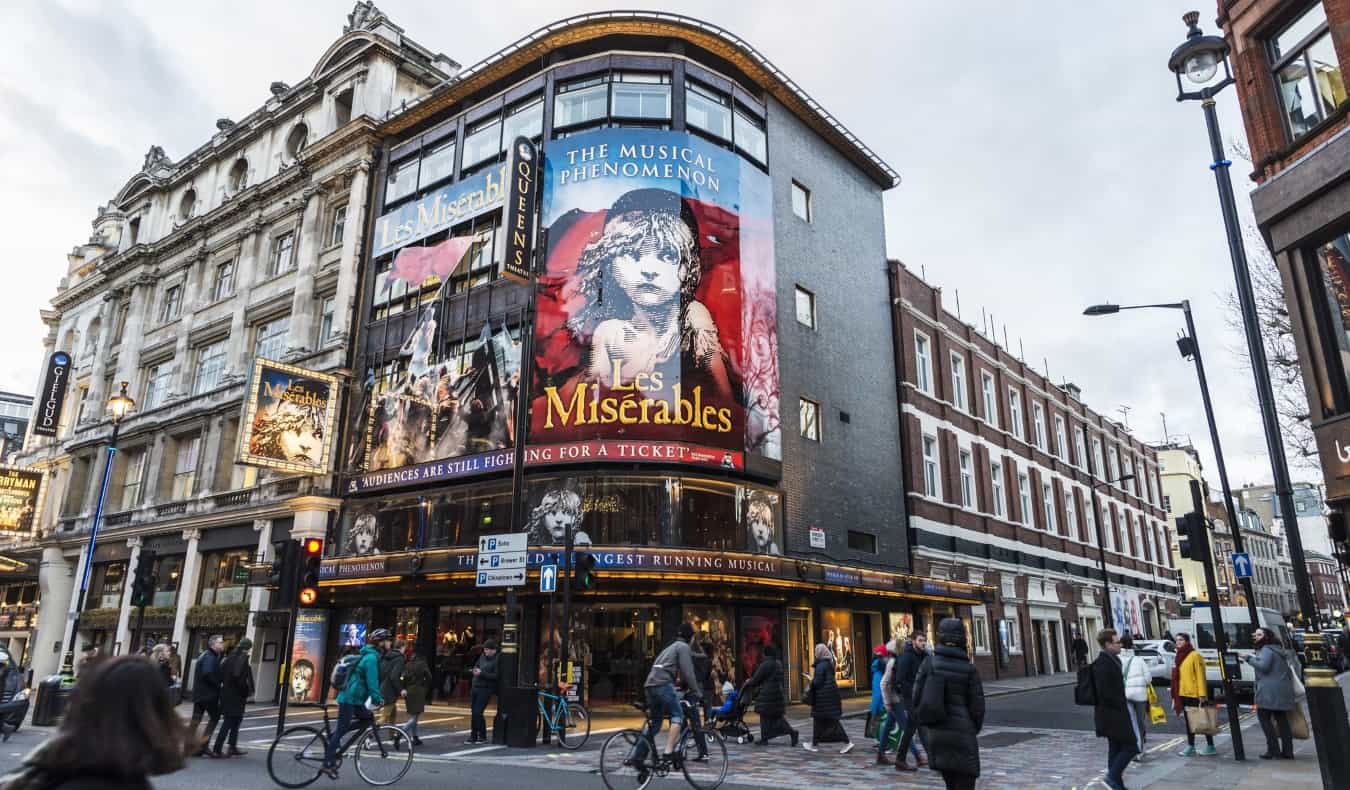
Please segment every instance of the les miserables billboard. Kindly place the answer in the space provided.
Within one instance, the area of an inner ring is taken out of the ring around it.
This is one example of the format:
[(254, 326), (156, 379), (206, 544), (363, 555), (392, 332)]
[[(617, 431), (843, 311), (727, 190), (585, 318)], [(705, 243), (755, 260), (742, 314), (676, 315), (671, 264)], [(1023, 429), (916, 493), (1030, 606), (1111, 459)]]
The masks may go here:
[[(543, 156), (542, 235), (531, 386), (531, 414), (526, 461), (531, 466), (586, 462), (659, 462), (734, 469), (744, 468), (746, 453), (781, 460), (771, 193), (768, 175), (730, 151), (683, 132), (614, 128), (548, 141)], [(445, 295), (438, 289), (403, 338), (388, 338), (408, 361), (393, 384), (378, 392), (368, 376), (348, 461), (347, 493), (498, 471), (510, 466), (521, 344), (501, 315), (484, 321), (477, 338), (454, 346), (447, 341)], [(472, 230), (430, 245), (400, 247), (387, 272), (376, 283), (375, 303), (397, 288), (442, 288), (451, 274), (492, 253)], [(461, 352), (450, 357), (436, 351), (451, 347)]]
[(687, 133), (611, 128), (548, 142), (545, 163), (542, 227), (548, 232), (538, 302), (530, 443), (548, 445), (621, 439), (626, 443), (673, 442), (726, 451), (727, 466), (741, 467), (744, 452), (780, 459), (775, 293), (770, 183), (767, 175), (735, 154)]

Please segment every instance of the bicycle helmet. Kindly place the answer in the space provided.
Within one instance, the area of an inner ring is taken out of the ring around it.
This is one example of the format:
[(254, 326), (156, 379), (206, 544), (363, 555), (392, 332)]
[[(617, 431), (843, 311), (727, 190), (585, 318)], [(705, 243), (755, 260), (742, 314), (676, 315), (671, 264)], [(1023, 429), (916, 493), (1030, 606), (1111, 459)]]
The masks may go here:
[(380, 628), (369, 633), (366, 641), (373, 643), (392, 639), (392, 634), (388, 629)]

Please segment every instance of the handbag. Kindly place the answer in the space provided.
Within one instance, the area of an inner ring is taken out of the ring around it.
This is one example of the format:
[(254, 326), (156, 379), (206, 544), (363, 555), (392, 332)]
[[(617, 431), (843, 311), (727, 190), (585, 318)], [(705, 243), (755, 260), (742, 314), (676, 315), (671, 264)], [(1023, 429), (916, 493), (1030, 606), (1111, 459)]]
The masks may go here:
[(1286, 713), (1292, 737), (1299, 740), (1308, 740), (1311, 736), (1309, 725), (1302, 703), (1296, 702), (1294, 707)]
[(1151, 683), (1147, 688), (1148, 713), (1151, 724), (1158, 725), (1166, 724), (1167, 718), (1165, 710), (1160, 703), (1156, 693)]
[(1288, 660), (1286, 653), (1285, 662), (1291, 676), (1294, 695), (1296, 700), (1306, 696), (1306, 688), (1301, 680), (1293, 663)]
[(1218, 731), (1217, 711), (1213, 706), (1203, 706), (1196, 707), (1187, 706), (1184, 710), (1188, 731), (1193, 734), (1208, 735), (1215, 735)]

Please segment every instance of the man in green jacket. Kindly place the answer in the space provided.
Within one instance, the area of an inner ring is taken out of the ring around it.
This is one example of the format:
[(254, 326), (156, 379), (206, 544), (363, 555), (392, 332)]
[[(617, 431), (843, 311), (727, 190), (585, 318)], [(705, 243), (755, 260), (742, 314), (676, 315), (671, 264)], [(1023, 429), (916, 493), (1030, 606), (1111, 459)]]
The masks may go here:
[[(379, 672), (380, 648), (376, 646), (392, 637), (387, 629), (376, 629), (367, 635), (367, 644), (362, 648), (357, 663), (350, 669), (344, 686), (337, 697), (339, 709), (337, 725), (328, 742), (325, 754), (324, 769), (331, 777), (336, 778), (335, 758), (343, 735), (350, 730), (355, 720), (365, 727), (373, 724), (372, 711), (385, 703), (380, 691)], [(371, 707), (366, 707), (368, 699)]]

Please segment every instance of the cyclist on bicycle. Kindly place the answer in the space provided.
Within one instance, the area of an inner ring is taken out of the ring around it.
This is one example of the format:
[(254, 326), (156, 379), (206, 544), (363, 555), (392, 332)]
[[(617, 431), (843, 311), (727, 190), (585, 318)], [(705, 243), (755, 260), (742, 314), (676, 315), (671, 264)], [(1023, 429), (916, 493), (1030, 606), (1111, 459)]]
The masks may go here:
[(374, 719), (372, 711), (366, 707), (367, 699), (376, 710), (385, 702), (380, 693), (379, 675), (380, 644), (393, 638), (388, 630), (383, 628), (372, 631), (367, 637), (367, 644), (361, 649), (358, 661), (350, 670), (344, 686), (337, 696), (338, 708), (338, 722), (329, 740), (325, 753), (323, 771), (336, 780), (335, 756), (340, 746), (340, 739), (355, 723), (361, 726), (373, 726)]
[(644, 684), (648, 717), (644, 730), (645, 738), (638, 743), (632, 756), (625, 763), (629, 765), (641, 766), (646, 756), (646, 743), (649, 738), (654, 745), (664, 717), (669, 716), (671, 725), (666, 737), (663, 754), (666, 760), (671, 760), (678, 744), (683, 722), (683, 713), (675, 687), (677, 680), (693, 693), (697, 693), (699, 685), (694, 669), (690, 644), (695, 632), (692, 625), (686, 622), (679, 626), (676, 639), (657, 656)]

